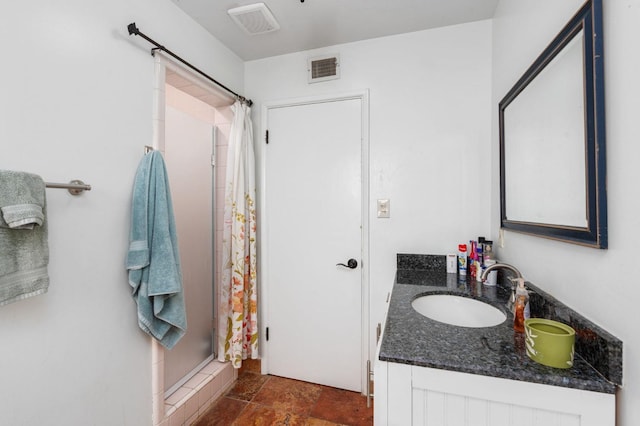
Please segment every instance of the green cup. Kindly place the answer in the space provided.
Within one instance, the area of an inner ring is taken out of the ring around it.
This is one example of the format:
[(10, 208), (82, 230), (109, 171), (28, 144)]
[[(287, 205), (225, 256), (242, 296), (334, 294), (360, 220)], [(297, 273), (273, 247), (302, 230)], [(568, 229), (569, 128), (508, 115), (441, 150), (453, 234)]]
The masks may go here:
[(525, 319), (525, 342), (527, 355), (533, 360), (544, 365), (557, 368), (569, 368), (573, 366), (575, 335), (575, 330), (571, 327), (565, 324), (552, 320), (536, 318)]

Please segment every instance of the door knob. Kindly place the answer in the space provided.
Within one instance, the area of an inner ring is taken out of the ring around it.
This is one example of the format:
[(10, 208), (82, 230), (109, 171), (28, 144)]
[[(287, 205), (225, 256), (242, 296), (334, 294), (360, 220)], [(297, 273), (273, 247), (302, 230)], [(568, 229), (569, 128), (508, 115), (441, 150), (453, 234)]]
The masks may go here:
[(342, 263), (339, 263), (335, 265), (337, 266), (341, 266), (346, 267), (351, 269), (355, 269), (358, 265), (358, 263), (355, 259), (351, 258), (352, 259), (349, 259), (346, 265)]

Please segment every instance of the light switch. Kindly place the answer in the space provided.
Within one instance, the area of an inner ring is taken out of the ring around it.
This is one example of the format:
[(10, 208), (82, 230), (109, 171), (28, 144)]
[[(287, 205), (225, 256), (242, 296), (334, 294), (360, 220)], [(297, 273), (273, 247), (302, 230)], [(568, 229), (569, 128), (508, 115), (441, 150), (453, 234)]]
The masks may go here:
[(387, 199), (381, 199), (377, 200), (377, 217), (380, 218), (389, 218), (390, 216), (390, 201)]

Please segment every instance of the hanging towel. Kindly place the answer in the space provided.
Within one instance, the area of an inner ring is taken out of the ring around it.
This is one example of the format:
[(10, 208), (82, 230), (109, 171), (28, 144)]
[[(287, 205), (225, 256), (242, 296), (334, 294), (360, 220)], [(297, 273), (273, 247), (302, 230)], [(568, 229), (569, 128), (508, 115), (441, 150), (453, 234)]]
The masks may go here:
[(175, 224), (168, 179), (165, 164), (160, 152), (152, 151), (143, 158), (137, 170), (133, 190), (132, 211), (129, 248), (126, 261), (129, 279), (138, 311), (138, 323), (141, 329), (156, 339), (166, 348), (171, 349), (185, 333), (187, 325)]
[(49, 259), (46, 213), (46, 203), (45, 184), (41, 177), (30, 173), (0, 170), (0, 306), (47, 292), (49, 284), (49, 279), (47, 267)]

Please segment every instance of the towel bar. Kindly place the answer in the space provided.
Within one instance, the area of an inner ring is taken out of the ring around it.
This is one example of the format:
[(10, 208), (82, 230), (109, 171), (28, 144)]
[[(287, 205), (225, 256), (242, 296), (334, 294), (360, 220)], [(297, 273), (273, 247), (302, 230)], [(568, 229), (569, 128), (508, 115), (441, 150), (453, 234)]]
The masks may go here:
[(80, 180), (73, 180), (66, 184), (64, 183), (57, 183), (45, 182), (45, 187), (49, 188), (68, 189), (69, 193), (73, 195), (78, 195), (85, 191), (91, 191), (91, 185), (86, 184)]

